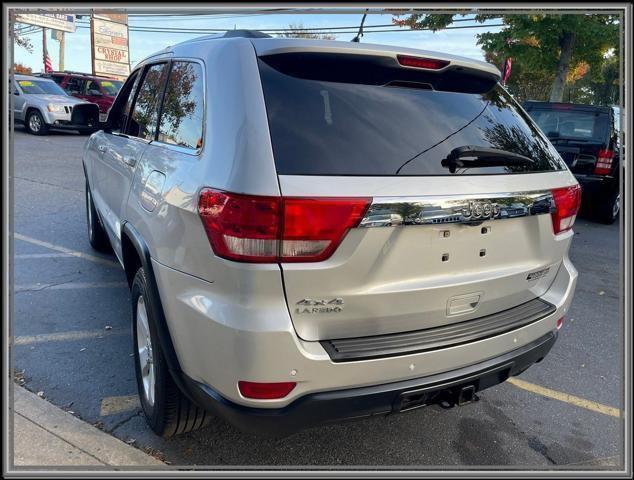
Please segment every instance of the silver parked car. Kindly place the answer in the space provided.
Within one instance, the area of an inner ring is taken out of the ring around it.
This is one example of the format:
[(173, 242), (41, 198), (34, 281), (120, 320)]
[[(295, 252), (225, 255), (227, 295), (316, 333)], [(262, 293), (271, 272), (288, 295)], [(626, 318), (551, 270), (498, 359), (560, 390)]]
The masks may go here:
[[(51, 128), (77, 130), (83, 133), (93, 133), (98, 124), (98, 117), (94, 118), (94, 110), (96, 106), (98, 116), (98, 106), (89, 102), (83, 101), (69, 95), (52, 80), (28, 75), (16, 74), (12, 82), (14, 120), (23, 123), (29, 133), (37, 135), (46, 135)], [(77, 106), (82, 106), (75, 111)]]
[[(400, 412), (438, 402), (461, 406), (477, 398), (476, 392), (497, 384), (542, 360), (554, 343), (573, 296), (578, 274), (567, 256), (580, 199), (579, 185), (548, 140), (498, 82), (501, 73), (490, 64), (450, 55), (400, 47), (330, 41), (272, 38), (257, 32), (235, 31), (179, 43), (141, 61), (126, 81), (110, 111), (106, 127), (89, 138), (83, 157), (89, 242), (98, 250), (112, 249), (126, 272), (131, 290), (135, 365), (141, 402), (146, 419), (157, 434), (167, 436), (197, 429), (215, 413), (246, 430), (279, 435), (326, 422)], [(523, 215), (501, 215), (510, 206)]]

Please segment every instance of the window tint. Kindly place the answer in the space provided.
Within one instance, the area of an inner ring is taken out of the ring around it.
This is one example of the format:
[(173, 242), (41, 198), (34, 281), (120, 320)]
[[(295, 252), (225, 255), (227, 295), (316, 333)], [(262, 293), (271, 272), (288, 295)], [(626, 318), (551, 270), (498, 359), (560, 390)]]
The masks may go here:
[(530, 114), (543, 131), (549, 138), (592, 139), (602, 141), (608, 136), (609, 124), (610, 121), (608, 113), (576, 110), (559, 110), (555, 108), (551, 109), (536, 109), (530, 110)]
[(167, 71), (167, 63), (163, 63), (153, 65), (146, 69), (144, 77), (138, 89), (132, 113), (125, 132), (130, 135), (148, 140), (154, 140), (158, 117), (158, 110), (162, 88), (165, 82), (165, 78)]
[(50, 78), (54, 81), (59, 85), (62, 83), (64, 77), (59, 75), (52, 75), (48, 78)]
[(83, 79), (71, 77), (68, 80), (64, 88), (69, 94), (81, 94), (83, 91), (85, 81)]
[(172, 66), (162, 107), (158, 139), (161, 142), (191, 149), (198, 149), (202, 147), (203, 120), (204, 110), (204, 87), (201, 67), (198, 63), (179, 61), (174, 61)]
[(135, 71), (129, 76), (116, 99), (109, 113), (108, 121), (110, 122), (110, 131), (116, 133), (120, 133), (124, 128), (131, 109), (133, 98), (137, 88), (140, 75), (138, 71)]
[[(296, 60), (287, 70), (259, 59), (259, 64), (276, 166), (279, 174), (292, 175), (410, 175), (493, 174), (526, 173), (565, 169), (556, 151), (530, 119), (501, 87), (493, 84), (484, 92), (458, 91), (459, 82), (452, 78), (443, 85), (441, 76), (436, 89), (431, 89), (427, 82), (404, 77), (405, 69), (384, 69), (379, 65), (368, 80), (352, 75), (344, 81), (337, 81), (332, 72), (311, 71), (311, 78), (301, 78)], [(466, 145), (510, 151), (533, 159), (533, 163), (520, 165), (460, 168), (451, 173), (441, 162), (455, 149)], [(370, 81), (382, 74), (380, 85)], [(452, 91), (440, 91), (450, 87)]]
[(91, 95), (95, 92), (99, 92), (97, 94), (101, 93), (100, 92), (99, 84), (95, 81), (91, 80), (87, 80), (86, 82), (85, 91), (87, 95)]

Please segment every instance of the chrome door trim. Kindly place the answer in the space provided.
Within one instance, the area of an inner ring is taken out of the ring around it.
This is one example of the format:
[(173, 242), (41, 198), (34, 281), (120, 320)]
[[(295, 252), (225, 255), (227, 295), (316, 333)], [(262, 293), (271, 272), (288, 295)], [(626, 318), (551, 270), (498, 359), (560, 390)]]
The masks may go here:
[(455, 223), (476, 225), (486, 221), (549, 214), (555, 211), (555, 204), (551, 191), (542, 191), (502, 193), (496, 194), (480, 194), (437, 196), (391, 197), (375, 197), (367, 212), (358, 227), (367, 228), (412, 225), (423, 225)]

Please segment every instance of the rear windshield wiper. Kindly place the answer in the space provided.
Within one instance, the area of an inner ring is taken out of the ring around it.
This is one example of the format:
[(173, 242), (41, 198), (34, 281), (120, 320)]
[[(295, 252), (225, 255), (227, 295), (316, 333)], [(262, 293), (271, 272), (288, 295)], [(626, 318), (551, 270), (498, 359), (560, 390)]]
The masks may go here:
[[(442, 166), (448, 168), (451, 173), (455, 173), (456, 168), (474, 168), (504, 166), (529, 165), (534, 163), (533, 159), (516, 153), (498, 149), (474, 146), (464, 146), (453, 149), (446, 158), (441, 161)], [(475, 160), (463, 160), (464, 157), (471, 158), (472, 156)]]

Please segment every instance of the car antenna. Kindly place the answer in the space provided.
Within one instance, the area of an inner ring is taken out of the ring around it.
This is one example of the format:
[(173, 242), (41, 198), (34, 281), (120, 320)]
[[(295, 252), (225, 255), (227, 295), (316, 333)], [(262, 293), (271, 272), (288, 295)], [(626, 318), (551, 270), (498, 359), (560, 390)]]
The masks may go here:
[(360, 42), (360, 37), (363, 36), (363, 26), (369, 9), (366, 9), (366, 10), (362, 18), (359, 29), (357, 35), (350, 41), (355, 42)]

